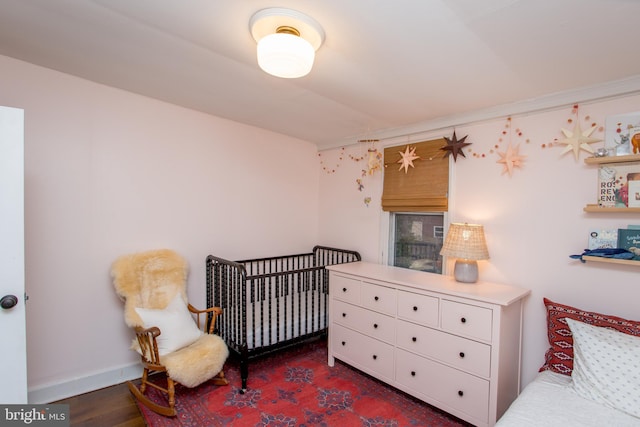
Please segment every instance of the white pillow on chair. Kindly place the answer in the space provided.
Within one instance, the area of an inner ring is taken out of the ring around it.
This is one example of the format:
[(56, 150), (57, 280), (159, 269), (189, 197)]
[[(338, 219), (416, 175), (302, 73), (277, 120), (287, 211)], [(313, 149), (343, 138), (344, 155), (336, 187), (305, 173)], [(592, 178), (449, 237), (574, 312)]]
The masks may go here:
[(167, 354), (189, 345), (196, 341), (204, 333), (197, 326), (186, 304), (178, 292), (165, 309), (157, 309), (135, 308), (135, 310), (142, 320), (144, 324), (144, 328), (158, 327), (162, 333), (155, 339), (158, 345), (158, 351), (160, 356)]
[(574, 358), (574, 365), (572, 373), (573, 387), (577, 394), (583, 397), (640, 418), (640, 337), (626, 334), (607, 328), (594, 326), (567, 318), (567, 322), (573, 336)]

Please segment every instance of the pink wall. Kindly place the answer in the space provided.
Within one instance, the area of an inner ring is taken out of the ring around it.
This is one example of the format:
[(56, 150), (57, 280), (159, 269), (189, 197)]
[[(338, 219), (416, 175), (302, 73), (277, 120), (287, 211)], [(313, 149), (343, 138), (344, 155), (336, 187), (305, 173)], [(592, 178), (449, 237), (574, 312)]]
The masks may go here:
[(318, 243), (318, 177), (316, 148), (312, 144), (93, 83), (5, 57), (0, 57), (0, 75), (3, 81), (0, 104), (25, 109), (25, 185), (26, 267), (28, 368), (30, 401), (43, 402), (123, 381), (133, 365), (137, 376), (141, 375), (136, 355), (128, 349), (132, 335), (123, 322), (122, 307), (113, 290), (109, 275), (110, 263), (121, 254), (167, 246), (181, 252), (191, 263), (189, 296), (193, 305), (205, 307), (205, 258), (209, 253), (232, 259), (306, 252)]
[[(632, 223), (640, 224), (638, 214), (588, 214), (583, 212), (584, 205), (596, 202), (597, 167), (585, 165), (583, 158), (588, 154), (582, 151), (578, 162), (572, 153), (561, 155), (564, 146), (547, 147), (555, 138), (562, 139), (560, 128), (574, 130), (567, 120), (572, 117), (570, 106), (539, 113), (524, 114), (512, 117), (513, 145), (520, 143), (520, 154), (527, 156), (522, 169), (516, 169), (511, 177), (507, 174), (502, 175), (502, 165), (497, 163), (499, 157), (494, 148), (501, 136), (505, 139), (498, 150), (504, 151), (509, 138), (500, 134), (505, 128), (506, 118), (457, 127), (455, 132), (459, 138), (468, 135), (467, 142), (472, 143), (452, 166), (450, 221), (478, 222), (484, 225), (491, 260), (479, 262), (481, 279), (528, 288), (533, 291), (525, 306), (523, 378), (525, 384), (531, 380), (543, 362), (543, 355), (547, 347), (545, 316), (541, 298), (546, 297), (581, 308), (640, 320), (638, 275), (640, 267), (581, 263), (570, 259), (569, 255), (579, 253), (586, 247), (588, 233), (591, 228), (623, 228)], [(342, 164), (334, 174), (321, 174), (320, 197), (320, 237), (328, 244), (340, 243), (360, 250), (367, 261), (381, 262), (387, 243), (388, 216), (380, 211), (382, 176), (378, 175), (365, 182), (365, 191), (373, 196), (369, 208), (362, 203), (363, 195), (354, 185), (362, 166), (348, 158), (348, 154), (357, 157), (361, 147), (347, 147)], [(579, 108), (582, 130), (587, 129), (593, 121), (604, 127), (606, 116), (637, 111), (640, 103), (640, 95), (612, 100), (581, 104)], [(452, 135), (453, 128), (411, 136), (411, 142)], [(383, 141), (382, 145), (406, 147), (407, 137)], [(337, 159), (340, 149), (321, 152), (322, 159)], [(524, 133), (522, 137), (515, 137), (516, 127)], [(594, 136), (603, 138), (604, 132), (595, 132)], [(472, 153), (485, 154), (484, 158), (474, 157)], [(592, 145), (600, 148), (603, 142)]]
[[(385, 256), (389, 217), (380, 210), (382, 173), (364, 178), (362, 193), (357, 185), (364, 163), (352, 161), (366, 152), (361, 147), (349, 146), (339, 162), (340, 149), (321, 152), (321, 159), (328, 168), (340, 163), (335, 173), (324, 173), (312, 144), (118, 90), (0, 56), (0, 75), (4, 81), (0, 104), (25, 109), (26, 264), (28, 361), (30, 401), (43, 402), (118, 382), (138, 373), (135, 355), (127, 349), (131, 337), (122, 320), (121, 304), (114, 294), (108, 274), (111, 261), (121, 254), (157, 247), (171, 247), (183, 253), (191, 263), (190, 298), (196, 305), (204, 303), (204, 259), (210, 252), (230, 259), (305, 251), (316, 243), (358, 249), (365, 260), (380, 262)], [(521, 142), (521, 154), (528, 156), (522, 170), (516, 170), (512, 177), (502, 175), (497, 154), (491, 152), (506, 124), (504, 118), (456, 128), (456, 132), (473, 144), (453, 166), (450, 220), (480, 222), (485, 226), (491, 259), (480, 263), (482, 279), (533, 289), (525, 310), (523, 381), (528, 383), (542, 363), (546, 342), (542, 296), (587, 309), (638, 319), (637, 267), (581, 264), (567, 257), (584, 249), (588, 230), (595, 227), (621, 227), (640, 221), (635, 215), (584, 214), (583, 205), (596, 201), (596, 169), (569, 153), (561, 156), (559, 147), (541, 149), (541, 145), (560, 137), (560, 127), (569, 128), (570, 106), (550, 111), (513, 116), (513, 126), (521, 129), (530, 143)], [(607, 115), (637, 111), (640, 95), (580, 105), (580, 113), (603, 125)], [(450, 135), (453, 129), (413, 134), (411, 142)], [(398, 137), (381, 143), (405, 147), (408, 138)], [(486, 154), (485, 158), (472, 157), (473, 152)], [(368, 208), (364, 197), (372, 197)]]

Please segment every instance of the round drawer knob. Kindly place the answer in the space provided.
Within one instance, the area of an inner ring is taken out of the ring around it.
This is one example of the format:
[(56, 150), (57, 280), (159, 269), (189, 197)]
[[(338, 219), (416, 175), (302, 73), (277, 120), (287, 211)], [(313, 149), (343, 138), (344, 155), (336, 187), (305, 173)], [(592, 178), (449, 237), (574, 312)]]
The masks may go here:
[(342, 313), (342, 317), (346, 317), (346, 313)]
[(342, 346), (345, 346), (347, 344), (345, 343), (347, 342), (343, 341), (341, 342)]
[(375, 301), (378, 301), (379, 299), (378, 295), (377, 297), (376, 295), (374, 298)]
[(418, 309), (418, 307), (417, 306), (413, 306), (413, 311), (417, 311)]
[(345, 292), (347, 291), (347, 288), (343, 288), (342, 291)]
[(411, 376), (414, 377), (416, 376), (416, 372), (415, 371), (411, 371)]
[(374, 355), (372, 356), (375, 361), (377, 359), (377, 355)]
[(412, 337), (412, 341), (415, 342), (417, 341), (417, 337)]
[(465, 393), (461, 390), (460, 391), (459, 389), (458, 394), (461, 398), (464, 394)]
[(373, 325), (375, 330), (376, 329), (378, 328), (378, 324), (375, 324)]
[(463, 317), (460, 319), (461, 323), (466, 323), (466, 321), (467, 321), (465, 317)]
[(459, 354), (460, 358), (464, 358), (465, 357), (465, 353), (464, 352), (460, 352)]

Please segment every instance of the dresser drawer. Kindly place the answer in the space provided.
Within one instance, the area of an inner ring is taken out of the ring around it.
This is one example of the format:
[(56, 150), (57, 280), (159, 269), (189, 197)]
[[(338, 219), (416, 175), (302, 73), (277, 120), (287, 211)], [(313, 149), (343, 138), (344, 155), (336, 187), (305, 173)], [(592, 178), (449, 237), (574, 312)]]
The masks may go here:
[(331, 274), (330, 279), (330, 294), (331, 298), (337, 299), (358, 304), (360, 303), (360, 292), (361, 282), (341, 276), (335, 274)]
[(394, 316), (396, 312), (396, 307), (397, 303), (396, 296), (396, 291), (395, 289), (382, 286), (366, 282), (361, 282), (361, 306), (383, 313)]
[(439, 360), (446, 364), (470, 373), (486, 377), (490, 377), (491, 346), (468, 339), (404, 321), (399, 320), (396, 333), (396, 340), (397, 346), (415, 353)]
[(340, 301), (333, 301), (332, 305), (331, 318), (331, 323), (337, 323), (383, 341), (390, 343), (394, 343), (395, 339), (395, 319), (391, 317)]
[(390, 345), (363, 335), (359, 333), (336, 324), (332, 324), (330, 328), (330, 336), (333, 352), (333, 356), (351, 364), (358, 368), (364, 368), (376, 373), (388, 381), (393, 380), (394, 364), (394, 347)]
[(396, 381), (401, 384), (417, 392), (436, 400), (435, 404), (441, 402), (450, 407), (463, 412), (478, 420), (488, 423), (489, 399), (489, 381), (482, 379), (408, 352), (398, 349), (396, 353)]
[(442, 309), (442, 329), (454, 333), (476, 338), (490, 342), (492, 338), (492, 310), (487, 308), (446, 300), (442, 300), (441, 311)]
[(438, 298), (425, 295), (417, 294), (405, 291), (398, 291), (398, 317), (402, 318), (422, 324), (435, 327), (438, 326)]

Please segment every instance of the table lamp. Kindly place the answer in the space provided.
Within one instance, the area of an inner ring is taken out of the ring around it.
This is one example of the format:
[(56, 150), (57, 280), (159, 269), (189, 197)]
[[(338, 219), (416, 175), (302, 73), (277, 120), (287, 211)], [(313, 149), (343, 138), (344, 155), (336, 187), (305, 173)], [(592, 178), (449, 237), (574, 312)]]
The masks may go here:
[(489, 255), (482, 225), (462, 223), (451, 223), (444, 244), (440, 252), (443, 256), (456, 258), (454, 273), (455, 281), (466, 283), (475, 283), (478, 279), (478, 271), (477, 260), (484, 260), (489, 259)]

